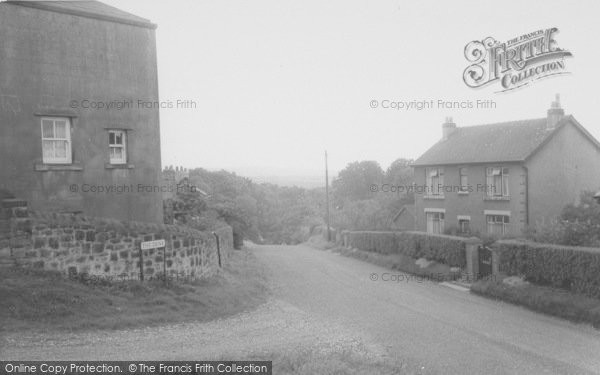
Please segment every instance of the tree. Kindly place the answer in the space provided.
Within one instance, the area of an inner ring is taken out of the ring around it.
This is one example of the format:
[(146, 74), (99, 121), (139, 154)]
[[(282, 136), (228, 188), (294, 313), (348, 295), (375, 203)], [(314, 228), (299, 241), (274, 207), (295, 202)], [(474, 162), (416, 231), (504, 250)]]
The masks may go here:
[(348, 164), (339, 174), (337, 178), (332, 183), (332, 188), (336, 206), (343, 206), (345, 202), (351, 201), (364, 200), (370, 198), (372, 194), (370, 188), (372, 184), (380, 185), (384, 179), (384, 172), (378, 163), (374, 161), (362, 161)]
[(409, 159), (399, 158), (394, 161), (386, 170), (386, 182), (390, 184), (397, 185), (411, 185), (414, 181), (414, 174), (413, 169), (411, 166), (413, 160)]

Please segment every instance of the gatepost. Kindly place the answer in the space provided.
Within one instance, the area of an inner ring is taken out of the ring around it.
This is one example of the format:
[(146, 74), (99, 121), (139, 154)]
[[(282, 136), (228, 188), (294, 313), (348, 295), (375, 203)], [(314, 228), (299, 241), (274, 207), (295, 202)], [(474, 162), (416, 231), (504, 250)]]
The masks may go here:
[(166, 242), (163, 238), (158, 240), (142, 242), (140, 245), (140, 277), (142, 281), (144, 280), (143, 269), (143, 250), (153, 249), (158, 248), (163, 248), (163, 263), (164, 283), (167, 284), (166, 263)]
[(479, 274), (479, 257), (478, 248), (482, 243), (481, 239), (476, 237), (472, 237), (466, 240), (466, 267), (467, 281), (472, 282), (476, 280)]

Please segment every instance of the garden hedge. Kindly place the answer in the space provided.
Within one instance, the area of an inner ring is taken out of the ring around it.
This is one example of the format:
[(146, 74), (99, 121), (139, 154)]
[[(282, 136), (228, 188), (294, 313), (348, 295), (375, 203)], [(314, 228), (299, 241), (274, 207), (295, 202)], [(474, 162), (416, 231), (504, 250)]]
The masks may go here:
[(499, 252), (499, 271), (508, 275), (515, 275), (524, 276), (529, 281), (535, 284), (544, 285), (563, 289), (593, 297), (600, 298), (600, 249), (596, 248), (575, 247), (536, 243), (513, 240), (497, 241), (493, 246)]
[(401, 254), (417, 258), (424, 258), (448, 265), (466, 268), (466, 243), (470, 240), (466, 238), (444, 235), (436, 235), (423, 232), (404, 231), (399, 232), (357, 231), (355, 232), (346, 232), (347, 240), (347, 246), (367, 251), (377, 252), (383, 254)]

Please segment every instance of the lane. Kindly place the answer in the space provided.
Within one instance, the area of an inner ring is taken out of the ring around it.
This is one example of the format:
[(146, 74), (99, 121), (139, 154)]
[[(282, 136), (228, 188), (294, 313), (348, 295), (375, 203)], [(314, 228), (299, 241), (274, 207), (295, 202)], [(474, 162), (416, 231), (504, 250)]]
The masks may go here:
[[(600, 332), (586, 325), (578, 325), (532, 312), (520, 307), (479, 297), (430, 282), (404, 281), (399, 283), (381, 280), (383, 273), (400, 273), (354, 259), (304, 246), (255, 246), (251, 249), (271, 270), (276, 297), (312, 314), (328, 319), (336, 319), (339, 323), (378, 341), (400, 356), (408, 356), (443, 373), (530, 374), (579, 374), (600, 373)], [(378, 275), (378, 281), (371, 280), (372, 274)]]

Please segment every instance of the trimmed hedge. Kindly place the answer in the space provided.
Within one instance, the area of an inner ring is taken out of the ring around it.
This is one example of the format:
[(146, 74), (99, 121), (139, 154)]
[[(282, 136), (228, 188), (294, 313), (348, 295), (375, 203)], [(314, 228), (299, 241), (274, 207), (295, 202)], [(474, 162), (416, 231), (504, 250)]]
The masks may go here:
[(464, 268), (466, 267), (466, 243), (470, 242), (468, 238), (443, 235), (436, 235), (423, 232), (404, 231), (400, 232), (357, 231), (355, 232), (345, 232), (344, 235), (347, 236), (347, 246), (367, 251), (376, 252), (382, 254), (401, 254), (416, 258), (424, 258), (448, 265)]
[(600, 249), (595, 248), (575, 247), (536, 243), (512, 240), (497, 241), (493, 246), (499, 253), (499, 271), (508, 275), (524, 275), (527, 280), (535, 284), (544, 285), (567, 290), (600, 299)]

